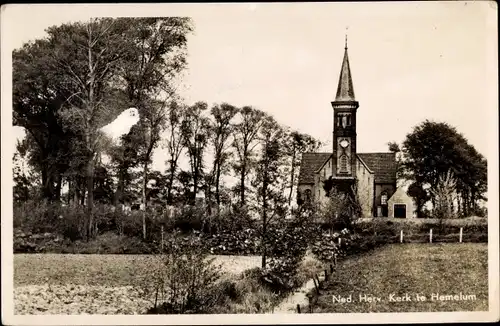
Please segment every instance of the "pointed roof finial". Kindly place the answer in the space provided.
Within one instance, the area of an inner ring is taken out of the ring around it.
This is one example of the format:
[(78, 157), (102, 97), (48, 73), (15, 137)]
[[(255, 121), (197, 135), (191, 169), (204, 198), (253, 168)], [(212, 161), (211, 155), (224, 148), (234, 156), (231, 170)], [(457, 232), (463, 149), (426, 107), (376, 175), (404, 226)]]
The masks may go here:
[(348, 26), (346, 27), (345, 42), (345, 49), (349, 48), (347, 46), (347, 39), (348, 35), (347, 34), (348, 30)]
[(355, 101), (355, 98), (353, 85), (350, 68), (347, 47), (347, 35), (346, 33), (345, 46), (345, 51), (340, 73), (338, 86), (335, 101)]

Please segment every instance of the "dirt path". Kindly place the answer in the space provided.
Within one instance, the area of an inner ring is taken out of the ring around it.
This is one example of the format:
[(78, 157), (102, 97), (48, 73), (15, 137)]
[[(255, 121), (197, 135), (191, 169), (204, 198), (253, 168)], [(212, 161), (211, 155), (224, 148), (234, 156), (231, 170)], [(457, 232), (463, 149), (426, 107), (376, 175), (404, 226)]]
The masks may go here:
[[(304, 312), (308, 309), (309, 301), (308, 297), (306, 295), (308, 292), (315, 288), (313, 279), (310, 279), (301, 287), (295, 291), (282, 301), (280, 305), (276, 307), (273, 311), (274, 314), (290, 314), (297, 313), (297, 305), (300, 305), (301, 311)], [(311, 253), (305, 257), (305, 261), (310, 260), (316, 260)], [(324, 280), (324, 275), (320, 273), (319, 278), (320, 282)]]

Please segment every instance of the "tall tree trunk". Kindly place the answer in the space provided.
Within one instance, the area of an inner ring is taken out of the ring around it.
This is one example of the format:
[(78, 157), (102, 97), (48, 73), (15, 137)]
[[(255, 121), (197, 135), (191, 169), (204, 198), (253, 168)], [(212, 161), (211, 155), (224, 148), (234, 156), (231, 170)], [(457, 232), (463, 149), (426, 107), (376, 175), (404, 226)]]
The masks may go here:
[(146, 160), (144, 163), (143, 171), (143, 175), (142, 196), (143, 210), (142, 214), (143, 234), (143, 238), (145, 241), (146, 237), (146, 217), (147, 197), (146, 199), (147, 183), (148, 163)]
[(246, 165), (246, 159), (245, 157), (242, 163), (243, 163), (241, 168), (240, 183), (241, 188), (240, 191), (240, 205), (243, 207), (245, 204), (245, 183)]
[(72, 180), (73, 186), (73, 205), (77, 206), (79, 203), (79, 195), (78, 197), (79, 189), (79, 181), (76, 175), (74, 176), (73, 177), (73, 182)]
[(293, 190), (294, 184), (295, 163), (295, 149), (294, 147), (292, 156), (291, 173), (290, 190), (288, 200), (288, 204), (290, 207), (291, 203)]
[(261, 267), (263, 270), (266, 266), (267, 254), (267, 241), (266, 243), (267, 237), (267, 184), (266, 180), (263, 181), (262, 198), (263, 202), (262, 206), (263, 210), (262, 219), (262, 235), (261, 239), (262, 245), (262, 256)]
[(195, 205), (196, 203), (196, 198), (198, 190), (198, 173), (196, 168), (193, 177), (193, 193), (191, 197), (192, 204)]
[(59, 173), (57, 174), (57, 178), (55, 190), (55, 195), (54, 199), (58, 202), (60, 201), (61, 195), (62, 184), (63, 178), (62, 180), (62, 175), (63, 174)]
[(124, 191), (124, 180), (125, 174), (124, 169), (126, 169), (122, 166), (119, 167), (118, 176), (118, 182), (117, 189), (115, 193), (114, 203), (115, 207), (118, 207), (122, 200)]
[(68, 181), (68, 190), (67, 201), (67, 205), (71, 205), (73, 201), (72, 199), (73, 199), (74, 186), (73, 182), (71, 178), (69, 178)]
[(219, 190), (220, 184), (220, 175), (221, 173), (220, 168), (220, 164), (218, 164), (217, 168), (215, 184), (216, 190), (216, 195), (217, 211), (218, 215), (220, 212), (220, 188)]
[(168, 205), (172, 205), (173, 200), (172, 197), (172, 191), (175, 174), (175, 171), (174, 166), (171, 166), (171, 169), (169, 177), (169, 183), (167, 187), (167, 203)]
[(94, 169), (93, 162), (94, 164), (93, 158), (90, 158), (87, 163), (86, 179), (87, 183), (87, 201), (88, 227), (88, 233), (87, 240), (90, 240), (93, 234), (94, 215), (93, 206), (93, 197), (94, 175)]

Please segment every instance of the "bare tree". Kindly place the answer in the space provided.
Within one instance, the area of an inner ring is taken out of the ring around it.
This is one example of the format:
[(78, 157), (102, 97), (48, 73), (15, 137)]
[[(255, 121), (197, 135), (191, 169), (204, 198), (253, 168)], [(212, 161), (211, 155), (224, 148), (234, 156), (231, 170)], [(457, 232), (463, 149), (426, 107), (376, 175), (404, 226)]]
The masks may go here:
[(454, 209), (454, 202), (456, 195), (456, 180), (450, 170), (444, 176), (440, 176), (436, 187), (429, 190), (432, 195), (434, 199), (435, 207), (433, 207), (434, 215), (438, 218), (452, 218), (455, 216)]
[(49, 29), (49, 34), (53, 37), (55, 45), (54, 57), (55, 69), (57, 69), (67, 77), (67, 81), (73, 84), (77, 91), (69, 97), (64, 105), (67, 109), (63, 111), (62, 115), (73, 129), (77, 129), (82, 136), (85, 161), (85, 169), (87, 193), (87, 209), (88, 213), (87, 230), (87, 238), (91, 238), (94, 232), (93, 211), (93, 195), (95, 158), (99, 150), (100, 138), (99, 129), (104, 118), (108, 113), (106, 99), (112, 93), (117, 69), (128, 52), (128, 48), (121, 35), (127, 28), (123, 22), (107, 19), (92, 19), (86, 23), (69, 24)]

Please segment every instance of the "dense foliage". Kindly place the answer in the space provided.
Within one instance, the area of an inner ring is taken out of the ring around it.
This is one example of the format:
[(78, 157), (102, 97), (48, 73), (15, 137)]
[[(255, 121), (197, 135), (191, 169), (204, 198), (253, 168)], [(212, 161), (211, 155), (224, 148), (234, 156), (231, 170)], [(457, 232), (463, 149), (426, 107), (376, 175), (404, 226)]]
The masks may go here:
[(417, 213), (420, 217), (425, 203), (431, 200), (433, 206), (442, 209), (436, 201), (438, 196), (431, 191), (438, 188), (440, 182), (450, 174), (455, 181), (452, 192), (457, 196), (450, 205), (452, 211), (456, 211), (459, 216), (477, 215), (480, 210), (479, 203), (486, 200), (485, 195), (487, 188), (487, 162), (484, 156), (477, 151), (455, 128), (446, 123), (426, 120), (415, 127), (406, 137), (401, 146), (394, 143), (389, 144), (392, 151), (399, 153), (400, 175), (412, 182), (407, 193), (415, 199), (417, 206)]

